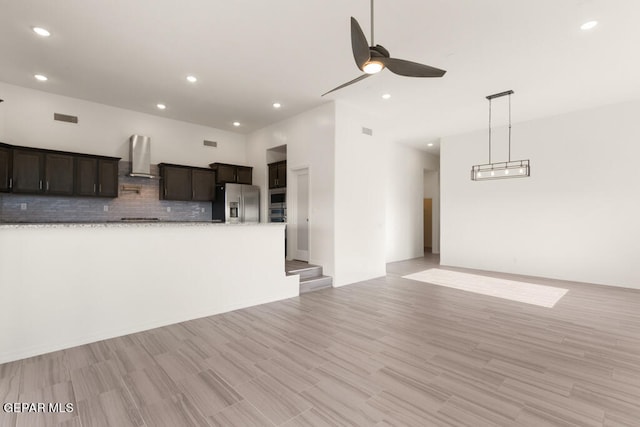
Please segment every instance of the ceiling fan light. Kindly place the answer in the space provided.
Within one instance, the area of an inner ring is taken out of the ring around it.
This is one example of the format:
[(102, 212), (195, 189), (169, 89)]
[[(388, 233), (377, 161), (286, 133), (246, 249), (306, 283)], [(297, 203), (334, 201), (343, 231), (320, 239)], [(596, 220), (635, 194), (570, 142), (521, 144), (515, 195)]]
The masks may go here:
[(363, 71), (368, 74), (375, 74), (381, 71), (384, 67), (382, 63), (375, 61), (369, 61), (363, 66)]

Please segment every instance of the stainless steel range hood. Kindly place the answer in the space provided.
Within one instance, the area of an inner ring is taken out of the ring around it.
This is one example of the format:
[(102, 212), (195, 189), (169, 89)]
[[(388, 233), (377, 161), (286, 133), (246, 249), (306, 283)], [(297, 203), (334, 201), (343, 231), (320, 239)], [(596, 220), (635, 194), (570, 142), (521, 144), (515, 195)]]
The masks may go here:
[(132, 135), (130, 138), (130, 151), (131, 171), (129, 176), (134, 177), (155, 178), (151, 173), (150, 160), (150, 137), (139, 135)]

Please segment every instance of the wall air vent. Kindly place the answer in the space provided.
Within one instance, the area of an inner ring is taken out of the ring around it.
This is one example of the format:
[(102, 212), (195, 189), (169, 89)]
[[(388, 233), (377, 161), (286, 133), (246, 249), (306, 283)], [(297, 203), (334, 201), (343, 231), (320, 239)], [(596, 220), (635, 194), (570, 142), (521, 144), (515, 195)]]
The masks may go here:
[(203, 143), (204, 146), (215, 147), (213, 148), (217, 147), (217, 144), (219, 144), (215, 141), (204, 140)]
[(362, 127), (362, 133), (366, 135), (372, 136), (373, 132), (372, 129), (366, 127)]
[(54, 120), (72, 123), (78, 123), (78, 117), (76, 116), (69, 115), (57, 113), (54, 113)]

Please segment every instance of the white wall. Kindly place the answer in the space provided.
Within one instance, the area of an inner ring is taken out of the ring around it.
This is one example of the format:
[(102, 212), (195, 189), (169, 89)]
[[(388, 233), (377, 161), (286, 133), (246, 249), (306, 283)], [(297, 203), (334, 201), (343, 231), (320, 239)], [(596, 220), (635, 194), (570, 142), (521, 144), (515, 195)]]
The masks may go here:
[(288, 220), (288, 255), (296, 254), (296, 229), (294, 208), (296, 204), (296, 193), (291, 190), (295, 175), (292, 171), (302, 168), (309, 168), (309, 180), (310, 216), (309, 220), (310, 248), (310, 263), (323, 266), (326, 275), (334, 276), (334, 151), (335, 131), (335, 108), (333, 103), (328, 103), (321, 106), (257, 131), (249, 135), (247, 141), (247, 160), (254, 168), (253, 178), (255, 184), (262, 187), (261, 202), (262, 206), (261, 217), (266, 221), (268, 188), (267, 149), (287, 144)]
[[(374, 118), (346, 104), (336, 102), (335, 180), (335, 269), (334, 286), (340, 286), (385, 275), (385, 245), (386, 191), (385, 183), (388, 172), (387, 165), (387, 134)], [(373, 130), (373, 136), (362, 134), (362, 126)]]
[[(296, 296), (299, 292), (298, 276), (285, 276), (283, 250), (274, 250), (282, 238), (284, 226), (280, 224), (242, 225), (207, 224), (191, 225), (148, 224), (111, 225), (101, 226), (0, 226), (0, 304), (0, 363), (210, 315)], [(247, 268), (246, 259), (251, 259), (251, 268)]]
[[(129, 147), (128, 138), (133, 134), (149, 135), (152, 141), (151, 164), (163, 162), (206, 167), (214, 161), (246, 164), (245, 136), (235, 133), (118, 108), (11, 85), (0, 82), (0, 98), (5, 100), (0, 106), (0, 141), (17, 145), (119, 157), (129, 161)], [(78, 116), (78, 125), (53, 120), (54, 112)], [(203, 146), (204, 139), (218, 142), (217, 148)]]
[(386, 208), (387, 212), (386, 225), (386, 261), (391, 262), (423, 256), (424, 251), (423, 208), (423, 201), (424, 195), (423, 184), (425, 167), (437, 167), (437, 159), (423, 151), (396, 143), (389, 144), (388, 155), (385, 161), (387, 171), (386, 190)]
[[(640, 255), (640, 195), (638, 188), (638, 160), (640, 156), (640, 100), (513, 125), (512, 159), (531, 159), (531, 173), (530, 178), (475, 182), (470, 181), (469, 172), (472, 165), (486, 163), (487, 149), (486, 131), (444, 138), (441, 145), (441, 213), (442, 217), (441, 264), (635, 288), (640, 289), (640, 269), (636, 266)], [(494, 162), (506, 156), (504, 132), (497, 132), (500, 141), (495, 148)]]

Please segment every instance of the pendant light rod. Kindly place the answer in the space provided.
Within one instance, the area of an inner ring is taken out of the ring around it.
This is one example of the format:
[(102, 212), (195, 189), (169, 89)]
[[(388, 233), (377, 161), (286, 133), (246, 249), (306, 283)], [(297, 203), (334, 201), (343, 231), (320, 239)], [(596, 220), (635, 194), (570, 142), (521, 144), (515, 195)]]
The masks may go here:
[(508, 136), (508, 161), (511, 162), (511, 127), (512, 129), (511, 122), (511, 94), (509, 94), (508, 99), (509, 111), (509, 115)]
[(491, 163), (491, 128), (492, 130), (491, 123), (491, 114), (492, 110), (491, 105), (492, 102), (490, 98), (489, 101), (489, 131), (488, 135), (489, 139), (489, 145), (488, 143), (489, 149), (489, 163)]
[(486, 95), (486, 99), (489, 100), (489, 136), (489, 165), (491, 162), (491, 146), (492, 128), (491, 124), (492, 100), (501, 97), (505, 96), (509, 96), (509, 124), (508, 129), (509, 133), (508, 140), (508, 157), (509, 163), (511, 160), (511, 96), (515, 92), (512, 90), (505, 91), (487, 96)]

